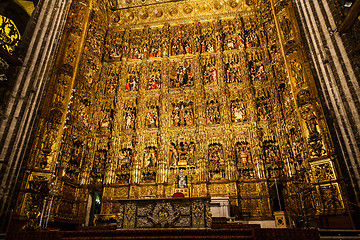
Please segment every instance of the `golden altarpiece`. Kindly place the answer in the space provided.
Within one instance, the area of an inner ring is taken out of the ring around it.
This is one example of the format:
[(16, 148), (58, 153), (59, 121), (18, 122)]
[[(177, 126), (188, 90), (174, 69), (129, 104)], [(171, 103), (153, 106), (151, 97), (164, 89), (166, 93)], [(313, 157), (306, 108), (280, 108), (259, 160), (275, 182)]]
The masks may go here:
[[(271, 219), (280, 194), (282, 199), (282, 210), (286, 210), (293, 218), (308, 215), (342, 213), (345, 208), (345, 196), (340, 183), (336, 157), (310, 68), (301, 39), (291, 2), (287, 0), (215, 0), (211, 1), (113, 0), (77, 0), (72, 2), (59, 51), (38, 123), (17, 205), (17, 211), (23, 219), (39, 217), (45, 198), (49, 203), (50, 220), (81, 224), (85, 222), (89, 194), (94, 190), (102, 190), (101, 214), (117, 212), (117, 199), (169, 198), (178, 191), (184, 192), (186, 197), (230, 197), (231, 215), (244, 220), (260, 220)], [(179, 178), (186, 179), (180, 185)]]

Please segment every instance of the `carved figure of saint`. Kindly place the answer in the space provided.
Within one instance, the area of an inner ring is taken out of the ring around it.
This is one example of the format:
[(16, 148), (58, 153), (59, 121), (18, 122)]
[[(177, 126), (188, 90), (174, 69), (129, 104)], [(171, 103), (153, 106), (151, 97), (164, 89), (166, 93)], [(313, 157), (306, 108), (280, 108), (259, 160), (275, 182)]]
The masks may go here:
[(130, 163), (131, 163), (132, 155), (131, 149), (124, 149), (122, 150), (121, 151), (119, 157), (119, 161), (120, 169), (124, 169), (128, 168)]
[(245, 120), (246, 116), (246, 112), (244, 104), (241, 102), (236, 102), (232, 104), (232, 109), (231, 107), (232, 115), (232, 121), (235, 122), (240, 122)]
[(193, 125), (193, 116), (192, 109), (187, 109), (184, 111), (184, 115), (185, 125), (189, 126), (192, 125)]
[[(147, 87), (149, 90), (156, 89), (160, 88), (160, 72), (156, 72), (155, 68), (154, 71), (153, 75), (152, 73), (148, 80), (148, 87)], [(159, 69), (158, 71), (160, 71)]]
[(299, 62), (293, 61), (291, 63), (291, 69), (294, 74), (295, 79), (297, 84), (299, 84), (303, 82), (303, 77), (302, 66)]
[(211, 101), (212, 102), (208, 103), (209, 106), (206, 111), (206, 118), (207, 124), (219, 124), (220, 122), (220, 117), (219, 104), (215, 102)]
[(215, 145), (210, 146), (208, 152), (209, 150), (209, 161), (211, 165), (216, 164), (224, 164), (222, 148), (222, 146), (218, 144), (213, 144)]
[(227, 49), (231, 50), (235, 48), (234, 40), (230, 38), (227, 40)]
[(187, 188), (187, 178), (183, 171), (183, 169), (181, 169), (178, 177), (178, 188)]
[(245, 43), (243, 38), (241, 34), (239, 32), (237, 39), (237, 43), (239, 50), (241, 48), (245, 48)]
[(146, 116), (147, 127), (150, 128), (154, 128), (158, 127), (158, 114), (156, 110), (157, 109), (150, 111), (149, 111)]
[(125, 129), (134, 129), (135, 123), (135, 116), (133, 112), (129, 111), (125, 113)]
[(175, 144), (172, 143), (170, 146), (170, 152), (169, 165), (172, 166), (177, 165), (178, 159), (179, 157), (178, 152), (176, 148)]
[(180, 109), (177, 107), (175, 107), (172, 113), (172, 117), (171, 115), (172, 121), (172, 126), (180, 126)]
[(256, 75), (256, 78), (260, 81), (265, 81), (267, 77), (266, 78), (266, 74), (264, 70), (264, 66), (262, 63), (258, 68)]
[(147, 149), (145, 155), (145, 162), (144, 167), (149, 168), (156, 167), (157, 163), (156, 154), (156, 150), (152, 147), (151, 147)]

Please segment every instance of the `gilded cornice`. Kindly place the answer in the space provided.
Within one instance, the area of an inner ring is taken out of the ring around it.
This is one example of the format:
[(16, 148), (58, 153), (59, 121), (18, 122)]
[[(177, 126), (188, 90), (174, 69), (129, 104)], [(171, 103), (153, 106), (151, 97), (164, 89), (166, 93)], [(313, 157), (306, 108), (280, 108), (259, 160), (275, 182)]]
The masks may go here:
[(198, 21), (204, 21), (219, 18), (234, 18), (237, 14), (241, 16), (254, 15), (258, 10), (260, 5), (257, 0), (236, 0), (220, 1), (216, 0), (212, 1), (207, 1), (187, 0), (185, 1), (148, 1), (142, 4), (125, 4), (119, 4), (117, 9), (112, 11), (110, 26), (115, 27), (132, 27), (140, 28), (146, 25), (151, 26), (164, 25), (164, 23), (175, 24), (192, 22), (196, 19)]

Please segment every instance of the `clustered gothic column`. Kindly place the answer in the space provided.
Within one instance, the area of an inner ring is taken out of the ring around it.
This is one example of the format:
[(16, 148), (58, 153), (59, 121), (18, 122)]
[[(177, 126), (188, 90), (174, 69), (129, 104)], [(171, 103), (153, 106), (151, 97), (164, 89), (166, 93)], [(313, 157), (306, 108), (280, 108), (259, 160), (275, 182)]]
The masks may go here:
[(23, 64), (19, 70), (15, 86), (12, 92), (10, 101), (7, 106), (5, 118), (1, 121), (0, 140), (1, 147), (0, 164), (0, 179), (1, 183), (0, 192), (0, 207), (1, 217), (0, 226), (2, 230), (6, 227), (10, 209), (14, 207), (11, 204), (13, 198), (17, 196), (15, 191), (18, 189), (16, 185), (24, 166), (23, 162), (28, 159), (26, 151), (30, 142), (39, 107), (49, 80), (53, 65), (71, 1), (55, 1), (41, 0), (37, 5), (36, 9), (32, 15), (23, 38), (22, 46), (24, 53)]
[[(102, 21), (98, 18), (99, 6), (105, 4), (101, 2), (95, 4), (94, 8), (92, 1), (86, 0), (73, 1), (70, 8), (56, 61), (42, 108), (42, 112), (38, 123), (26, 170), (18, 201), (17, 212), (21, 217), (31, 219), (25, 227), (32, 228), (36, 226), (39, 217), (38, 213), (43, 212), (42, 216), (51, 213), (50, 221), (66, 219), (75, 222), (79, 221), (78, 209), (83, 212), (86, 207), (81, 204), (87, 200), (83, 192), (79, 192), (74, 184), (65, 184), (75, 178), (81, 181), (81, 177), (87, 173), (88, 166), (84, 166), (82, 159), (88, 151), (91, 146), (96, 144), (101, 151), (103, 146), (90, 136), (86, 138), (82, 138), (89, 130), (85, 123), (78, 121), (87, 114), (86, 108), (93, 100), (88, 96), (83, 96), (84, 92), (75, 86), (83, 84), (79, 79), (81, 75), (83, 81), (91, 81), (93, 69), (79, 67), (79, 63), (89, 62), (96, 53), (91, 56), (88, 50), (86, 56), (82, 55), (84, 48), (91, 49), (95, 52), (100, 50), (96, 46), (89, 44), (101, 33), (98, 28), (100, 22), (106, 25), (106, 21)], [(76, 202), (75, 195), (80, 197), (82, 201)], [(83, 77), (83, 72), (88, 73), (87, 78)], [(83, 166), (85, 171), (79, 170)], [(40, 189), (41, 194), (36, 193)]]
[(352, 35), (357, 31), (355, 26), (353, 31), (337, 32), (345, 18), (343, 11), (345, 11), (340, 1), (317, 0), (309, 2), (301, 0), (294, 0), (293, 3), (299, 22), (299, 24), (304, 33), (308, 49), (313, 72), (319, 85), (324, 101), (323, 105), (328, 117), (329, 126), (333, 129), (334, 135), (338, 145), (337, 150), (342, 158), (341, 167), (347, 180), (348, 187), (356, 195), (352, 201), (359, 203), (360, 173), (360, 166), (359, 162), (360, 156), (359, 139), (360, 128), (359, 124), (360, 119), (359, 96), (360, 87), (359, 86), (359, 55), (354, 50), (356, 42)]

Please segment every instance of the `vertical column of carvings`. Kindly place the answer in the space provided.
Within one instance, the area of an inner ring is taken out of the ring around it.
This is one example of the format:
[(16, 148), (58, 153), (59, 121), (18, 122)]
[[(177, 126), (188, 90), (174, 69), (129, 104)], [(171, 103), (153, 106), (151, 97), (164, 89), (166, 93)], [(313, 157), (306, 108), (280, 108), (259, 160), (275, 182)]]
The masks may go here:
[[(280, 38), (282, 42), (282, 50), (289, 75), (293, 98), (295, 99), (295, 104), (298, 115), (298, 119), (302, 134), (305, 140), (305, 147), (303, 150), (303, 156), (298, 156), (299, 158), (304, 157), (306, 162), (304, 163), (298, 161), (299, 165), (310, 166), (311, 172), (310, 181), (315, 187), (317, 193), (316, 197), (316, 207), (317, 213), (328, 212), (344, 211), (343, 196), (337, 180), (340, 177), (336, 168), (336, 158), (323, 112), (314, 82), (313, 78), (310, 71), (309, 63), (304, 52), (304, 48), (300, 40), (299, 28), (296, 22), (293, 8), (290, 1), (272, 1), (273, 10), (276, 20), (276, 24)], [(292, 137), (296, 138), (296, 134), (292, 134), (291, 129), (288, 130), (289, 142), (292, 142)], [(294, 155), (300, 155), (296, 151), (292, 151)], [(298, 129), (294, 127), (295, 133)], [(323, 174), (325, 168), (327, 173)]]
[[(170, 81), (169, 76), (170, 69), (169, 64), (169, 60), (170, 32), (170, 28), (169, 24), (165, 24), (162, 28), (161, 40), (162, 49), (161, 72), (159, 103), (159, 107), (158, 111), (159, 115), (159, 122), (158, 126), (159, 130), (158, 132), (159, 136), (160, 148), (160, 154), (161, 166), (160, 179), (159, 179), (161, 183), (168, 183), (169, 175), (169, 143), (170, 139), (169, 138), (168, 130), (169, 123), (168, 114), (169, 104), (168, 100), (169, 96), (169, 85)], [(167, 192), (166, 189), (163, 191)]]
[[(103, 44), (106, 31), (106, 12), (102, 7), (102, 2), (92, 3), (88, 20), (88, 27), (84, 44), (79, 63), (81, 67), (77, 73), (74, 83), (73, 91), (66, 118), (58, 160), (61, 169), (60, 182), (63, 187), (57, 190), (60, 197), (56, 201), (54, 215), (57, 219), (63, 219), (83, 221), (85, 216), (88, 195), (88, 191), (84, 188), (80, 188), (80, 185), (87, 184), (101, 184), (106, 182), (105, 175), (106, 169), (109, 165), (111, 154), (108, 148), (109, 145), (106, 139), (109, 138), (112, 126), (112, 114), (113, 108), (111, 99), (114, 98), (114, 87), (116, 90), (116, 72), (109, 66), (102, 68), (101, 60), (102, 56), (101, 48)], [(63, 154), (67, 152), (71, 154)]]
[(83, 44), (87, 26), (86, 22), (89, 15), (91, 2), (84, 0), (82, 1), (76, 1), (72, 3), (67, 21), (65, 26), (65, 30), (58, 55), (55, 69), (59, 69), (53, 72), (51, 79), (52, 84), (50, 84), (37, 128), (36, 139), (31, 151), (28, 163), (27, 168), (32, 171), (24, 180), (23, 186), (24, 186), (25, 195), (20, 197), (21, 211), (19, 208), (19, 214), (23, 215), (27, 212), (34, 212), (33, 218), (40, 210), (42, 197), (46, 196), (48, 192), (43, 192), (40, 198), (33, 188), (38, 184), (42, 185), (46, 188), (49, 187), (49, 183), (53, 180), (53, 172), (56, 166), (57, 156), (59, 149), (61, 137), (65, 121), (66, 112), (68, 109), (68, 105), (74, 84), (74, 81)]
[[(277, 168), (281, 168), (281, 171), (277, 175), (272, 177), (268, 183), (268, 189), (276, 187), (275, 186), (274, 178), (278, 180), (278, 183), (288, 186), (290, 184), (286, 182), (287, 177), (291, 177), (294, 172), (294, 160), (292, 151), (296, 148), (289, 144), (294, 144), (294, 146), (302, 146), (302, 139), (295, 108), (293, 98), (291, 94), (291, 87), (285, 75), (286, 73), (285, 65), (281, 51), (281, 47), (272, 11), (271, 3), (268, 1), (263, 2), (261, 11), (263, 16), (262, 20), (263, 22), (264, 31), (267, 37), (267, 52), (269, 53), (268, 66), (270, 67), (268, 77), (273, 90), (272, 92), (274, 99), (273, 105), (274, 109), (273, 113), (274, 117), (274, 122), (276, 122), (276, 127), (271, 129), (277, 144), (274, 145), (271, 138), (263, 147), (264, 151), (264, 157), (265, 161), (270, 162), (273, 160), (278, 159), (277, 164), (275, 164), (275, 168), (264, 169), (269, 177), (269, 170), (273, 172)], [(271, 193), (270, 196), (271, 204), (274, 206), (277, 201)], [(286, 204), (286, 208), (290, 210), (290, 204)], [(290, 143), (290, 136), (289, 132), (291, 132), (291, 139), (294, 140)], [(277, 152), (278, 156), (274, 159), (275, 154), (272, 154)], [(301, 159), (299, 155), (297, 159)], [(297, 206), (296, 204), (292, 204), (293, 206)], [(287, 193), (291, 192), (290, 189)], [(295, 209), (291, 208), (290, 211)]]
[(196, 162), (197, 172), (199, 176), (199, 186), (193, 186), (192, 194), (196, 196), (204, 197), (208, 194), (206, 186), (206, 182), (208, 181), (208, 167), (207, 148), (206, 139), (207, 141), (204, 125), (206, 121), (205, 118), (205, 97), (204, 88), (201, 71), (200, 56), (200, 48), (201, 30), (200, 23), (196, 20), (193, 24), (193, 29), (194, 33), (193, 38), (193, 51), (195, 56), (193, 61), (195, 86), (196, 102), (195, 121), (197, 125), (196, 140), (196, 147), (195, 145), (196, 152), (195, 156)]

